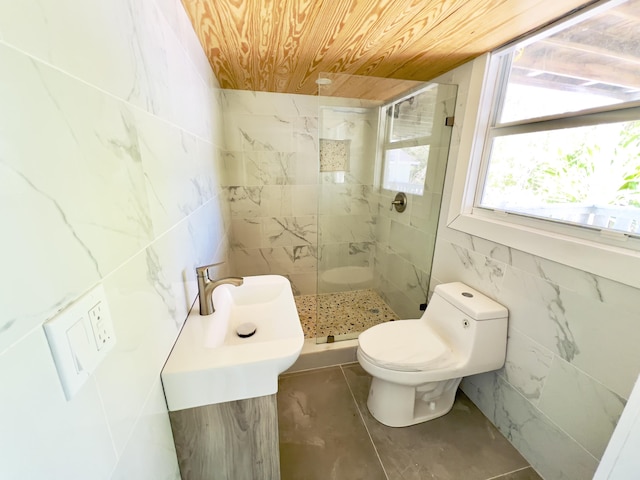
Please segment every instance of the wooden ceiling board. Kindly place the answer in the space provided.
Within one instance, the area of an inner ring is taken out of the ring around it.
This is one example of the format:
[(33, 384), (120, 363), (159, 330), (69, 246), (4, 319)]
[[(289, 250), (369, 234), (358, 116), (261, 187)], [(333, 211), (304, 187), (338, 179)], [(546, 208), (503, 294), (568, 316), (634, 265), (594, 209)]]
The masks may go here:
[(588, 2), (584, 0), (182, 0), (216, 76), (223, 88), (286, 93), (316, 94), (318, 89), (315, 81), (321, 72), (329, 72), (423, 81), (429, 80), (463, 63), (543, 25)]
[(455, 2), (416, 2), (420, 8), (412, 8), (395, 17), (403, 21), (396, 21), (386, 28), (383, 35), (371, 34), (376, 40), (372, 44), (373, 48), (360, 50), (358, 60), (353, 62), (354, 70), (345, 69), (337, 70), (342, 72), (391, 78), (407, 78), (392, 74), (414, 56), (422, 54), (425, 48), (432, 48), (438, 37), (437, 32), (447, 19), (454, 17), (464, 6), (469, 0), (462, 0)]

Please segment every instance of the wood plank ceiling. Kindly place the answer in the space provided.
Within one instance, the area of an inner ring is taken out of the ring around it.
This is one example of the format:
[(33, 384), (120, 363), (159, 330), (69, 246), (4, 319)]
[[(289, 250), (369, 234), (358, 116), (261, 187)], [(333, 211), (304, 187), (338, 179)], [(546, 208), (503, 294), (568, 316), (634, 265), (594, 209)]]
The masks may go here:
[(429, 80), (507, 42), (539, 27), (589, 2), (585, 0), (182, 0), (222, 88), (300, 94), (317, 94), (318, 88), (315, 82), (321, 72), (340, 73), (423, 81)]

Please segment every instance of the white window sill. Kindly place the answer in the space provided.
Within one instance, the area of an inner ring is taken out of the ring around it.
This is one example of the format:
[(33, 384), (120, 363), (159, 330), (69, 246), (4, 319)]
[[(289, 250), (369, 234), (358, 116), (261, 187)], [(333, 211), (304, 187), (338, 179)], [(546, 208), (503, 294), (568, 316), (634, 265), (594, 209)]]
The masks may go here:
[[(489, 54), (473, 60), (468, 77), (468, 90), (465, 111), (459, 115), (461, 124), (459, 148), (453, 171), (447, 174), (453, 174), (450, 202), (446, 211), (448, 227), (469, 234), (606, 278), (640, 289), (640, 250), (631, 249), (623, 236), (606, 239), (607, 243), (598, 242), (598, 232), (582, 232), (580, 228), (556, 224), (553, 231), (538, 228), (534, 225), (522, 223), (518, 216), (487, 214), (481, 210), (473, 208), (473, 200), (478, 179), (481, 142), (476, 133), (481, 128), (484, 121), (479, 114), (481, 105), (486, 109), (489, 98), (482, 89), (489, 64)], [(628, 242), (639, 242), (635, 239)]]

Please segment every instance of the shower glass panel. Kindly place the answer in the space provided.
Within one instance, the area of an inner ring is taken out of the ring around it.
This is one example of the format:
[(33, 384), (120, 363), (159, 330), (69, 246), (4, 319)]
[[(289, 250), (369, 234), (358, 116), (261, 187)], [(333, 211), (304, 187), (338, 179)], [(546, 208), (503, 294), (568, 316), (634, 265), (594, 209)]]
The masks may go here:
[[(401, 318), (417, 318), (420, 314), (419, 305), (426, 301), (451, 129), (445, 125), (445, 119), (454, 115), (456, 86), (340, 74), (321, 74), (319, 81), (319, 164), (320, 174), (318, 198), (318, 264), (317, 295), (312, 300), (317, 314), (316, 339), (320, 343), (356, 338), (361, 331), (376, 324)], [(403, 213), (391, 209), (393, 199), (400, 190), (407, 194), (408, 205)]]

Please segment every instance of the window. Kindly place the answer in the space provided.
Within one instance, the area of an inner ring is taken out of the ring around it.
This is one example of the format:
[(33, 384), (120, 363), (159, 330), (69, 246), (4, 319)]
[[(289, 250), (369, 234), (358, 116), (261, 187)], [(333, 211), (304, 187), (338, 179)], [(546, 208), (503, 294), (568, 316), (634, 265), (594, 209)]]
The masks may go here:
[(384, 109), (385, 134), (382, 148), (384, 169), (383, 174), (383, 188), (418, 195), (423, 195), (427, 174), (428, 162), (433, 131), (437, 96), (438, 92), (438, 85), (432, 84), (427, 87), (392, 103)]
[(531, 36), (483, 57), (442, 79), (464, 85), (469, 82), (456, 163), (453, 173), (453, 188), (446, 219), (448, 227), (635, 287), (640, 287), (640, 142), (640, 0), (615, 0), (594, 4)]
[(640, 32), (640, 0), (604, 3), (559, 25), (494, 54), (491, 60), (493, 94), (482, 156), (483, 164), (475, 204), (475, 208), (541, 219), (597, 230), (609, 230), (640, 237)]

